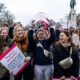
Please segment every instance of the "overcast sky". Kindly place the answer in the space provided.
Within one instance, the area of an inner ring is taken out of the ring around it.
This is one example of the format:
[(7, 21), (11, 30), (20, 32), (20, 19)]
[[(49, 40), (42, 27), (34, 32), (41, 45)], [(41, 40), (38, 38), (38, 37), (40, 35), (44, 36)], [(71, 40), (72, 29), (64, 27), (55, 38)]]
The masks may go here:
[[(70, 0), (0, 0), (0, 2), (2, 2), (6, 5), (7, 9), (8, 10), (14, 15), (16, 19), (14, 20), (17, 21), (21, 21), (24, 25), (28, 24), (26, 23), (30, 21), (30, 19), (31, 19), (39, 12), (45, 12), (46, 16), (55, 20), (55, 21), (59, 21), (61, 17), (62, 18), (67, 14), (68, 14), (70, 10), (70, 5), (69, 7), (70, 3)], [(80, 0), (76, 0), (76, 7), (75, 8), (77, 13), (80, 13)]]

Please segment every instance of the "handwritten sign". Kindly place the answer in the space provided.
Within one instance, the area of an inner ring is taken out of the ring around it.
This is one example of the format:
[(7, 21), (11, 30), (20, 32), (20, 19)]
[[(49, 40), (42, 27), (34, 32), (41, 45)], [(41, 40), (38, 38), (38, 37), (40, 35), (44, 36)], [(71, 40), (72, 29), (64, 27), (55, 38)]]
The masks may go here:
[(26, 63), (25, 61), (25, 57), (18, 47), (15, 45), (13, 45), (10, 49), (5, 52), (0, 58), (0, 62), (14, 75), (16, 75), (20, 73), (28, 64), (29, 66), (29, 62)]

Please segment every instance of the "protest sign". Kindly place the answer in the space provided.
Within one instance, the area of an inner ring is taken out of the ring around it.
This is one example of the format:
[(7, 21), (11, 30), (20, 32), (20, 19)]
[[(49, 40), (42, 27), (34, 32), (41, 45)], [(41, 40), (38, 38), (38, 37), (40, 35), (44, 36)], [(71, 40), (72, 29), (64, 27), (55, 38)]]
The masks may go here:
[(0, 62), (14, 75), (15, 75), (19, 74), (28, 64), (29, 66), (29, 62), (25, 62), (25, 57), (18, 47), (15, 45), (14, 45), (9, 49), (4, 53), (4, 54), (0, 56)]

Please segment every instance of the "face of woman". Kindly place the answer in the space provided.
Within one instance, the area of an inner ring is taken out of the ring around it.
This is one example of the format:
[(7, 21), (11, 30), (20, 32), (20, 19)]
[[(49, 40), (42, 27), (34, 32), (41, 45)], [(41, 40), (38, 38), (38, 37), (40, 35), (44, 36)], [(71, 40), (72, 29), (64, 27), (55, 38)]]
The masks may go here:
[(22, 38), (24, 34), (24, 29), (22, 27), (18, 27), (16, 30), (16, 34), (15, 34), (17, 37)]
[(6, 30), (2, 30), (1, 33), (2, 36), (6, 39), (8, 36), (8, 31)]
[(39, 39), (40, 41), (45, 39), (45, 35), (43, 31), (39, 31), (37, 34), (38, 41)]
[(63, 32), (61, 32), (59, 38), (62, 43), (64, 43), (68, 42), (69, 37)]

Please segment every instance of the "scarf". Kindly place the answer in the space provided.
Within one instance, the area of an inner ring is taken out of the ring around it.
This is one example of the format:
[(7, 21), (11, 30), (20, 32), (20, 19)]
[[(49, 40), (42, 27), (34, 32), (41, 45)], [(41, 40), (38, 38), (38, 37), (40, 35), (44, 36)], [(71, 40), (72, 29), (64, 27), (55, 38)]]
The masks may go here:
[(17, 38), (19, 37), (14, 36), (13, 40), (14, 42), (22, 52), (26, 52), (28, 47), (28, 38), (27, 34), (23, 34), (25, 35), (21, 38)]
[(61, 45), (66, 48), (70, 46), (72, 45), (70, 43), (66, 43), (66, 44), (60, 42)]

